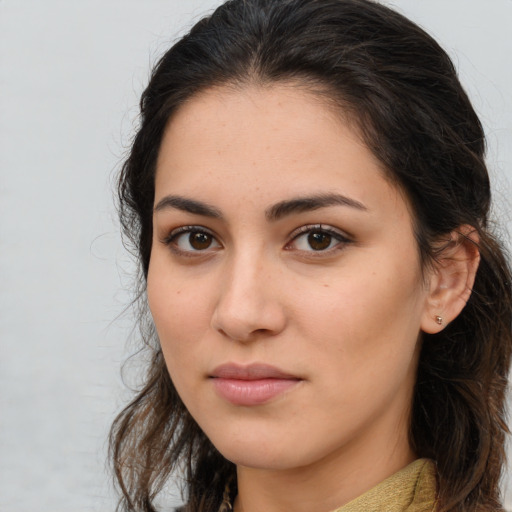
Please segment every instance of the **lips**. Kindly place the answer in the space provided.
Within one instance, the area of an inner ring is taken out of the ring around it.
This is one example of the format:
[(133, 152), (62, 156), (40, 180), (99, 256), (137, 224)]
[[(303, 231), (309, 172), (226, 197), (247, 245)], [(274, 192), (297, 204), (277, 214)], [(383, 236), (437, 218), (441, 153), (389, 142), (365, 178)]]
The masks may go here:
[(264, 404), (284, 393), (297, 385), (302, 379), (269, 365), (259, 364), (244, 366), (233, 364), (225, 364), (216, 368), (210, 376), (215, 390), (221, 397), (234, 405), (243, 406), (255, 406)]

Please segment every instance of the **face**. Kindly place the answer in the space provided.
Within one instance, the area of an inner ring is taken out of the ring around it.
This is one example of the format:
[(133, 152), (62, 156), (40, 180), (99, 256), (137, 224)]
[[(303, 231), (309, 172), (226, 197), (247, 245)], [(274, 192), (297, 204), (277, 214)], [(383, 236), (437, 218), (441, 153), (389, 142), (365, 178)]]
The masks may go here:
[(153, 241), (147, 285), (149, 303), (171, 378), (182, 400), (201, 428), (223, 455), (241, 467), (280, 469), (303, 467), (327, 461), (398, 450), (411, 455), (407, 439), (409, 412), (417, 363), (419, 334), (427, 298), (408, 204), (398, 189), (388, 181), (375, 158), (359, 139), (357, 132), (315, 97), (293, 86), (277, 85), (270, 88), (213, 89), (196, 96), (178, 111), (165, 132), (157, 165)]

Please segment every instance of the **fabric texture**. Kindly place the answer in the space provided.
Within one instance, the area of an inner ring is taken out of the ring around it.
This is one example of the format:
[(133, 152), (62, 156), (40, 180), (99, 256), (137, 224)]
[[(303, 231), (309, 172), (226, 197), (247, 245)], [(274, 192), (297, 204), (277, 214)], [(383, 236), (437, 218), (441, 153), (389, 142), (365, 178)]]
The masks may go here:
[(434, 463), (428, 459), (418, 459), (365, 493), (332, 512), (431, 512), (435, 510), (435, 506), (437, 490), (436, 471)]

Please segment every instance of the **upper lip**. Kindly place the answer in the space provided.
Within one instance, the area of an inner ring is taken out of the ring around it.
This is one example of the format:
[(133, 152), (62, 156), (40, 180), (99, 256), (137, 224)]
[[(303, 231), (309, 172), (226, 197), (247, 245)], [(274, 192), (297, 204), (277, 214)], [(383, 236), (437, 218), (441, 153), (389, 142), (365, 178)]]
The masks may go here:
[(245, 380), (278, 379), (300, 380), (300, 377), (291, 374), (271, 365), (257, 363), (248, 365), (241, 365), (233, 363), (227, 363), (219, 366), (214, 369), (209, 377), (228, 379)]

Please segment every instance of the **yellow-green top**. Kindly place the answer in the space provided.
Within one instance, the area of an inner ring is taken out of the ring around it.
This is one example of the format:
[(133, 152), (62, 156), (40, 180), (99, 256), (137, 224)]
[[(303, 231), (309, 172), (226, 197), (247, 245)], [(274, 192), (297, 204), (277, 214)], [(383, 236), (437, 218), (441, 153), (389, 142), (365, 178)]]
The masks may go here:
[(437, 486), (435, 466), (433, 462), (427, 459), (418, 459), (406, 467), (385, 480), (362, 495), (332, 512), (432, 512), (435, 508)]

